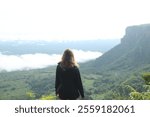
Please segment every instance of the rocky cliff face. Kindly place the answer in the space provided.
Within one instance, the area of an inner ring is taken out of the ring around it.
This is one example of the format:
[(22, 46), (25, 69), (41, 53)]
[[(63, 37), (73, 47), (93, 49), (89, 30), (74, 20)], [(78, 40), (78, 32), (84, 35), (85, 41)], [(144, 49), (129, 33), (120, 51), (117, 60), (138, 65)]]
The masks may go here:
[(149, 64), (150, 64), (150, 24), (147, 24), (143, 25), (133, 26), (127, 27), (125, 36), (121, 39), (121, 43), (109, 51), (99, 58), (94, 62), (93, 61), (93, 65), (95, 68), (99, 68), (99, 70), (112, 70), (123, 69), (121, 70), (130, 69), (135, 69), (142, 66)]
[(146, 25), (131, 26), (126, 28), (126, 33), (124, 37), (122, 38), (121, 43), (123, 44), (127, 44), (125, 43), (130, 44), (138, 42), (136, 41), (141, 41), (146, 39), (150, 39), (150, 24), (144, 24)]

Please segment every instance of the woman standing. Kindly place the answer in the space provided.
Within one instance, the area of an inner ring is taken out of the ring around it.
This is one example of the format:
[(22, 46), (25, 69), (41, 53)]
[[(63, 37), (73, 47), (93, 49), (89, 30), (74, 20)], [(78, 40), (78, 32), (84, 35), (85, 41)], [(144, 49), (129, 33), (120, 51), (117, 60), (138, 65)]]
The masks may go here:
[(68, 49), (64, 51), (61, 62), (58, 63), (56, 71), (56, 77), (55, 86), (56, 96), (59, 96), (60, 99), (65, 100), (74, 100), (76, 99), (81, 95), (82, 98), (84, 98), (84, 93), (81, 79), (80, 74), (77, 63), (75, 61), (74, 55), (72, 51)]

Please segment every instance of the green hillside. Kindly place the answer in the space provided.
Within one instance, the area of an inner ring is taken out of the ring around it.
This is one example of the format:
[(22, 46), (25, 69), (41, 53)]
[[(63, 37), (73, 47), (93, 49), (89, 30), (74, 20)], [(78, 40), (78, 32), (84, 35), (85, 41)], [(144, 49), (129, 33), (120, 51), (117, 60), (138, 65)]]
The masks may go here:
[(39, 99), (44, 95), (48, 95), (55, 96), (54, 93), (54, 84), (55, 78), (54, 73), (54, 69), (53, 67), (51, 68), (41, 69), (25, 71), (21, 71), (7, 72), (0, 73), (0, 99)]
[[(131, 95), (133, 91), (134, 92), (139, 92), (137, 93), (147, 92), (148, 90), (145, 85), (142, 75), (145, 72), (150, 72), (150, 24), (145, 24), (147, 25), (132, 26), (127, 28), (125, 36), (121, 39), (121, 43), (113, 48), (107, 52), (102, 56), (94, 61), (88, 63), (84, 65), (82, 65), (88, 69), (85, 69), (91, 71), (94, 73), (101, 75), (102, 77), (96, 80), (95, 81), (96, 87), (103, 89), (101, 93), (98, 95), (104, 95), (104, 98), (99, 98), (102, 99), (131, 99), (130, 93)], [(103, 81), (103, 79), (105, 81), (105, 85)]]
[(100, 70), (129, 70), (133, 69), (135, 70), (140, 67), (145, 65), (150, 64), (150, 25), (148, 24), (146, 25), (132, 26), (127, 28), (125, 36), (121, 39), (121, 43), (109, 51), (105, 53), (102, 57), (98, 58), (97, 60), (92, 63), (92, 66), (97, 68)]

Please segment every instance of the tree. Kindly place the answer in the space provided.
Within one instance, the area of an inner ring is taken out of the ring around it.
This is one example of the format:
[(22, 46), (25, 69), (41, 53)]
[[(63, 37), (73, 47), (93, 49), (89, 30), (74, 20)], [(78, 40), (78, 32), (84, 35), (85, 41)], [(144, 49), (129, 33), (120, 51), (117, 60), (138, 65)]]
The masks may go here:
[(150, 85), (150, 72), (147, 72), (142, 74), (142, 78), (144, 79), (146, 84), (149, 85)]
[(150, 100), (150, 89), (149, 91), (150, 87), (150, 72), (147, 72), (142, 74), (142, 78), (144, 79), (146, 86), (145, 87), (147, 90), (147, 92), (140, 92), (142, 93), (136, 92), (131, 92), (130, 94), (130, 98), (136, 100)]

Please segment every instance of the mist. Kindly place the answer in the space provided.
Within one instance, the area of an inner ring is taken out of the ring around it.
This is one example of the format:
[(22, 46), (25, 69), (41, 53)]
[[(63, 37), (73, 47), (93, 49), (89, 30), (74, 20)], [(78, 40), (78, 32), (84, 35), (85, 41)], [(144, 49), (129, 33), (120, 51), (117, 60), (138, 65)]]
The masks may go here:
[[(34, 69), (43, 68), (54, 65), (58, 65), (57, 64), (61, 59), (62, 54), (50, 54), (52, 55), (41, 53), (30, 54), (16, 55), (5, 55), (0, 53), (0, 71), (8, 71), (6, 72), (21, 70), (27, 70)], [(102, 54), (101, 52), (95, 51), (88, 51), (78, 50), (72, 49), (73, 52), (76, 60), (79, 63), (87, 62), (87, 61), (95, 59), (101, 56)]]

